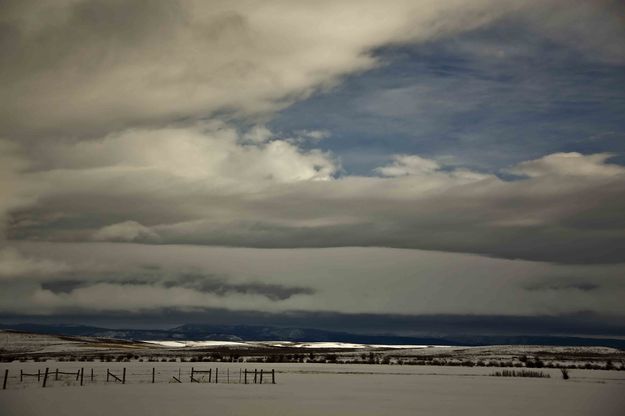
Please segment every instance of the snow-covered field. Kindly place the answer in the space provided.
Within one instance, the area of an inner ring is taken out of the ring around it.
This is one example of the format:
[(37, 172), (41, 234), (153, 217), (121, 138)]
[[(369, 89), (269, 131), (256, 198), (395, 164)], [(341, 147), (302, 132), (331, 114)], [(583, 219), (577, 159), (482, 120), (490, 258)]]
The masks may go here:
[(115, 361), (159, 361), (216, 362), (227, 361), (250, 362), (279, 362), (348, 363), (424, 365), (476, 366), (495, 367), (507, 366), (522, 367), (559, 367), (595, 369), (610, 368), (617, 370), (625, 370), (625, 352), (614, 348), (596, 347), (512, 346), (507, 345), (475, 347), (412, 345), (374, 345), (332, 342), (248, 341), (229, 341), (207, 340), (196, 341), (180, 340), (148, 341), (132, 341), (90, 337), (68, 337), (0, 331), (0, 362), (54, 360), (76, 362)]
[(300, 342), (278, 341), (259, 341), (255, 342), (249, 341), (175, 341), (167, 340), (159, 341), (150, 340), (141, 342), (170, 348), (201, 347), (215, 347), (219, 346), (236, 347), (273, 347), (296, 348), (319, 349), (362, 349), (366, 348), (383, 349), (416, 349), (437, 347), (438, 348), (450, 348), (446, 346), (412, 345), (393, 345), (371, 344), (346, 343), (342, 342)]
[[(500, 346), (476, 347), (392, 346), (334, 343), (196, 341), (134, 342), (100, 338), (56, 336), (0, 332), (0, 382), (8, 369), (7, 390), (0, 390), (0, 416), (57, 415), (159, 415), (182, 414), (186, 416), (211, 414), (232, 415), (455, 415), (582, 415), (605, 416), (625, 414), (625, 371), (614, 371), (624, 368), (625, 352), (610, 348), (590, 347)], [(490, 375), (508, 365), (524, 367), (540, 358), (545, 366), (580, 365), (570, 371), (571, 379), (563, 380), (559, 368), (533, 369), (548, 374), (549, 378), (494, 377)], [(264, 383), (272, 381), (267, 371), (275, 370), (276, 384), (253, 384), (253, 370), (264, 370)], [(25, 376), (20, 381), (20, 370), (28, 374), (42, 374), (47, 366), (49, 370), (48, 386), (42, 389), (42, 377)], [(126, 367), (126, 384), (106, 381), (107, 369), (120, 378), (123, 373)], [(74, 375), (54, 375), (57, 368), (62, 372), (75, 372), (84, 367), (83, 387)], [(190, 383), (191, 368), (212, 371), (210, 384), (206, 373), (195, 374), (196, 383)], [(594, 368), (606, 368), (609, 361), (612, 371), (580, 369), (591, 362)], [(244, 369), (249, 370), (248, 385), (244, 384)], [(213, 383), (218, 369), (219, 384)], [(156, 381), (152, 385), (153, 367)]]
[[(12, 376), (5, 391), (0, 391), (0, 414), (9, 416), (48, 415), (164, 415), (183, 414), (187, 416), (212, 414), (231, 415), (455, 415), (598, 415), (605, 416), (625, 414), (625, 373), (616, 371), (586, 370), (571, 370), (571, 380), (563, 380), (558, 369), (542, 369), (552, 378), (512, 378), (490, 377), (493, 368), (476, 368), (427, 366), (311, 364), (277, 363), (140, 363), (63, 362), (29, 363), (12, 362), (0, 365), (0, 375), (7, 369)], [(73, 376), (67, 376), (43, 389), (32, 377), (28, 382), (19, 383), (19, 370), (34, 373), (46, 367), (70, 372), (85, 366), (85, 385), (80, 387)], [(276, 369), (276, 384), (239, 384), (239, 370)], [(203, 370), (219, 368), (220, 384), (189, 383), (190, 367)], [(127, 367), (127, 384), (105, 383), (106, 368), (119, 375), (123, 367)], [(157, 368), (157, 384), (151, 384), (152, 366)], [(184, 383), (170, 383), (171, 377), (179, 374)], [(94, 368), (95, 382), (90, 381), (90, 368)], [(230, 384), (226, 384), (226, 374), (230, 377)]]

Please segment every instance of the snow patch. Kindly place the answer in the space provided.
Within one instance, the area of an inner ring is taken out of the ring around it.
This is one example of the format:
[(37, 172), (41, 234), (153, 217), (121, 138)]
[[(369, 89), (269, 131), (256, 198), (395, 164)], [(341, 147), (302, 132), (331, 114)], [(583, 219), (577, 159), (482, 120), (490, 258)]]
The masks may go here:
[(200, 347), (223, 346), (246, 346), (250, 344), (244, 342), (224, 341), (142, 341), (142, 342), (161, 346), (174, 348), (193, 347)]

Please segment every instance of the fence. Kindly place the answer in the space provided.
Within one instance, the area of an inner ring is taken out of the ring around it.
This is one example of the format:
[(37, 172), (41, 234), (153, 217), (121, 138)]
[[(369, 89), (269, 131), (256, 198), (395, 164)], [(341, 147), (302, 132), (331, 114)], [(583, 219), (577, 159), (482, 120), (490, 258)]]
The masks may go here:
[(6, 391), (10, 379), (15, 379), (14, 383), (23, 386), (33, 385), (35, 383), (27, 381), (36, 379), (36, 384), (44, 388), (60, 381), (67, 385), (78, 385), (106, 383), (126, 384), (127, 382), (134, 383), (183, 383), (188, 377), (189, 383), (197, 383), (216, 384), (220, 383), (233, 384), (276, 384), (276, 374), (275, 369), (268, 370), (260, 369), (249, 370), (245, 368), (238, 368), (238, 377), (231, 377), (230, 368), (222, 369), (221, 380), (219, 368), (197, 369), (192, 366), (190, 370), (178, 368), (177, 372), (171, 368), (163, 369), (151, 368), (151, 372), (138, 372), (144, 368), (134, 368), (135, 372), (128, 372), (129, 377), (127, 381), (127, 368), (112, 370), (108, 368), (96, 371), (92, 368), (88, 369), (88, 375), (85, 379), (85, 367), (71, 371), (62, 371), (58, 368), (52, 370), (47, 366), (43, 371), (39, 369), (35, 372), (28, 373), (21, 369), (19, 371), (19, 376), (9, 376), (9, 369), (5, 369), (4, 374), (2, 389)]
[[(266, 372), (262, 369), (260, 369), (260, 372), (255, 368), (254, 373), (253, 384), (263, 384), (263, 378), (264, 374), (271, 374), (271, 384), (275, 384), (275, 371), (273, 368), (270, 372)], [(211, 383), (212, 379), (212, 369), (206, 370), (196, 370), (192, 366), (190, 378), (191, 382), (201, 382), (194, 378), (195, 374), (208, 374), (208, 382)], [(251, 372), (246, 369), (239, 369), (239, 378), (237, 384), (241, 384), (243, 379), (243, 384), (248, 384), (248, 373), (251, 374)], [(219, 383), (219, 369), (215, 368), (215, 374), (214, 383)], [(230, 384), (230, 372), (228, 367), (226, 370), (226, 383)]]

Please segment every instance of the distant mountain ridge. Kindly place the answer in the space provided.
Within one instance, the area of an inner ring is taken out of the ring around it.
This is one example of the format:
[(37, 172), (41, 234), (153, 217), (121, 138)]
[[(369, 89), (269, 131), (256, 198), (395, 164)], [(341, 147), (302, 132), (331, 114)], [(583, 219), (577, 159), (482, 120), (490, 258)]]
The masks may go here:
[(429, 337), (413, 337), (386, 335), (371, 335), (306, 328), (288, 328), (265, 326), (239, 325), (214, 325), (186, 324), (175, 328), (158, 330), (142, 329), (114, 329), (80, 325), (67, 325), (61, 324), (53, 325), (24, 323), (22, 324), (0, 324), (1, 329), (57, 335), (102, 337), (130, 340), (188, 340), (192, 341), (211, 340), (246, 341), (281, 341), (304, 342), (338, 342), (368, 344), (402, 345), (440, 345), (463, 346), (506, 345), (586, 346), (601, 346), (625, 349), (625, 340), (596, 338), (522, 335), (514, 336), (490, 335), (476, 335)]

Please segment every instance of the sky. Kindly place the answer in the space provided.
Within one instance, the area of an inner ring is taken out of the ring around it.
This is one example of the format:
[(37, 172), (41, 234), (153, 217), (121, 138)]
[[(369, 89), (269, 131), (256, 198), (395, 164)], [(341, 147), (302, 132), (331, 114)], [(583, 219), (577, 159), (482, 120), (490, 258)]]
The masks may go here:
[(331, 1), (57, 0), (0, 2), (0, 321), (95, 324), (118, 327), (167, 327), (187, 323), (284, 325), (374, 333), (413, 335), (481, 333), (625, 336), (625, 46), (625, 7), (617, 0), (447, 0)]

